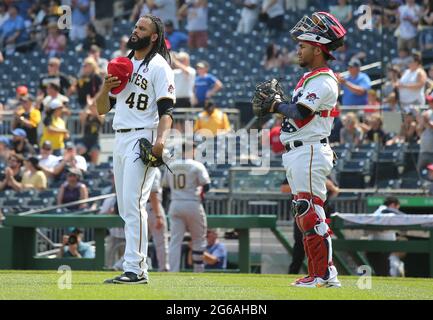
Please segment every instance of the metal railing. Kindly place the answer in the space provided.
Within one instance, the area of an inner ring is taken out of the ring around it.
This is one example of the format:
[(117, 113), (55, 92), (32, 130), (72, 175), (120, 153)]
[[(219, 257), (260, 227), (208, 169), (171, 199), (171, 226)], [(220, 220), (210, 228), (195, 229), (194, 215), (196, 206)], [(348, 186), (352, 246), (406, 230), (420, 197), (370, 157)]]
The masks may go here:
[[(200, 108), (175, 108), (173, 115), (173, 128), (183, 130), (185, 121), (193, 121), (197, 116), (199, 112), (204, 110)], [(0, 135), (10, 135), (14, 118), (14, 112), (10, 110), (5, 111), (0, 111)], [(79, 112), (74, 110), (71, 115), (66, 118), (66, 127), (73, 136), (82, 135), (82, 126), (79, 117)], [(234, 130), (240, 129), (240, 113), (238, 109), (232, 108), (221, 109), (226, 113), (231, 124)], [(105, 115), (105, 120), (102, 126), (101, 135), (113, 135), (112, 123), (114, 115), (114, 110)], [(38, 130), (42, 130), (42, 124), (39, 124)]]

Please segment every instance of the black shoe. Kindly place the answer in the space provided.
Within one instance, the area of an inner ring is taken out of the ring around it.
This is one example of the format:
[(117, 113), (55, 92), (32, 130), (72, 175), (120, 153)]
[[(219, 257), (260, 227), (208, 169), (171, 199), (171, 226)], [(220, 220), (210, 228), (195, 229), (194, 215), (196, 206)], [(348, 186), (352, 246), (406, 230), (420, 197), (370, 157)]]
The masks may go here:
[(125, 272), (123, 274), (112, 279), (105, 280), (104, 283), (109, 284), (146, 284), (149, 282), (148, 281), (147, 277), (143, 276), (144, 277), (137, 277), (139, 276), (132, 272)]

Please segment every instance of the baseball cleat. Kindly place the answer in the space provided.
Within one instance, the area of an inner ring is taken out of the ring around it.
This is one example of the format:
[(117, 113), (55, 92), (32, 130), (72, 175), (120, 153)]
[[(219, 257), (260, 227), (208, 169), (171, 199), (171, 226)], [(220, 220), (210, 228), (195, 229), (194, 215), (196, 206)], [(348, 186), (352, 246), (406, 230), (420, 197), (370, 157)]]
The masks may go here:
[(338, 273), (335, 267), (336, 266), (330, 266), (328, 269), (328, 277), (325, 279), (318, 277), (316, 277), (317, 281), (317, 287), (334, 288), (340, 288), (341, 284), (337, 277)]
[(131, 272), (126, 272), (112, 279), (108, 279), (103, 282), (106, 284), (131, 284), (129, 285), (138, 284), (145, 284), (149, 283), (147, 277), (138, 277), (135, 273)]
[(295, 282), (291, 284), (293, 286), (300, 287), (315, 288), (316, 286), (316, 279), (315, 277), (307, 276), (306, 277), (296, 280)]

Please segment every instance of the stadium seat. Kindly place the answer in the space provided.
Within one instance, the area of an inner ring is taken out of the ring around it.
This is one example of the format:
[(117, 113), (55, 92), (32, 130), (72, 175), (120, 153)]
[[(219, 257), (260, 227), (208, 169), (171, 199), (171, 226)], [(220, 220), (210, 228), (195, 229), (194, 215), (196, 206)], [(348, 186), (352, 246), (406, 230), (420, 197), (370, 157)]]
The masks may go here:
[(408, 178), (410, 179), (402, 179), (400, 184), (400, 188), (403, 189), (417, 189), (422, 188), (422, 181), (418, 179), (412, 179)]

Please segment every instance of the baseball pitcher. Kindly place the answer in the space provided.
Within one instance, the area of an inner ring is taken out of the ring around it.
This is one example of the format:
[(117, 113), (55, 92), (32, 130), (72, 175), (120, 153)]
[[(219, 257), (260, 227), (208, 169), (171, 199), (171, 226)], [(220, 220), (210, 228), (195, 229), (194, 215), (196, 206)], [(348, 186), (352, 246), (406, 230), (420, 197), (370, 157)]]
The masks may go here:
[(169, 53), (165, 43), (163, 22), (157, 17), (149, 14), (138, 18), (128, 42), (128, 47), (132, 50), (128, 57), (121, 57), (113, 59), (108, 65), (106, 78), (97, 98), (97, 108), (100, 115), (108, 112), (115, 106), (113, 125), (115, 136), (113, 155), (113, 167), (119, 212), (125, 223), (125, 237), (126, 243), (123, 267), (124, 273), (105, 282), (120, 284), (139, 284), (148, 282), (148, 267), (146, 263), (148, 243), (147, 213), (145, 208), (151, 189), (157, 167), (163, 163), (162, 156), (166, 135), (172, 124), (172, 112), (175, 99), (174, 82), (174, 75), (169, 63)]
[(286, 150), (282, 157), (288, 181), (294, 197), (294, 207), (295, 221), (302, 232), (305, 251), (308, 258), (308, 275), (292, 284), (301, 287), (340, 287), (341, 285), (337, 277), (337, 271), (332, 261), (332, 253), (331, 232), (327, 223), (323, 206), (326, 199), (326, 178), (329, 174), (333, 166), (334, 154), (328, 142), (334, 118), (339, 114), (335, 108), (339, 91), (339, 87), (337, 77), (327, 65), (328, 61), (334, 59), (330, 52), (343, 45), (346, 31), (334, 16), (325, 12), (314, 12), (311, 18), (305, 15), (291, 31), (292, 37), (299, 42), (298, 56), (300, 66), (310, 70), (302, 76), (294, 90), (290, 101), (285, 101), (283, 92), (275, 79), (257, 86), (253, 102), (254, 111), (259, 116), (274, 112), (281, 113), (284, 117), (281, 130), (280, 139)]

